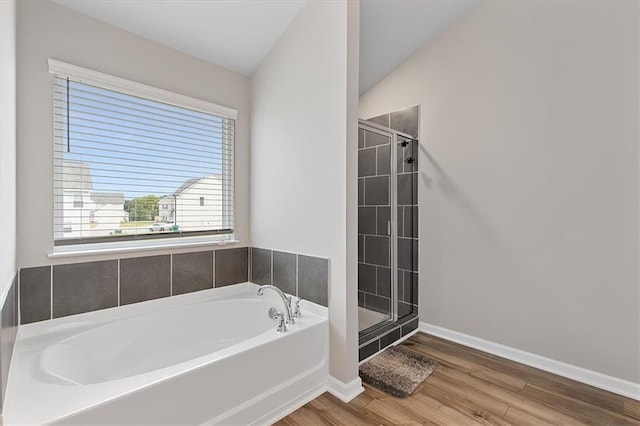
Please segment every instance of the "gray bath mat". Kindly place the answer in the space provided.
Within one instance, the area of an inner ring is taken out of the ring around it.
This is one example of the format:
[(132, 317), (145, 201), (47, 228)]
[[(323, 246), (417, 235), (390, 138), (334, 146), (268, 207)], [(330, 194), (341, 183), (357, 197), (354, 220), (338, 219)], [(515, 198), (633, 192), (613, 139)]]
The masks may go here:
[(411, 395), (415, 390), (428, 376), (434, 372), (438, 365), (437, 362), (426, 357), (399, 346), (388, 348), (384, 351), (360, 366), (360, 376), (364, 382), (369, 384), (393, 396), (400, 398), (405, 398)]

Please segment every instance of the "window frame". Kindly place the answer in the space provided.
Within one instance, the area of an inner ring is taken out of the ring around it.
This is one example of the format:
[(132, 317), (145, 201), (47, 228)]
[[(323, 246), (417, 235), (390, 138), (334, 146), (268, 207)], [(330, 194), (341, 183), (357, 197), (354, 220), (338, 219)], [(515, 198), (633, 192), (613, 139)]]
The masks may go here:
[[(221, 117), (221, 118), (234, 120), (234, 135), (231, 145), (232, 150), (235, 151), (235, 130), (238, 111), (232, 108), (125, 79), (52, 59), (48, 59), (49, 72), (52, 77), (67, 78), (74, 81), (121, 93)], [(119, 252), (124, 251), (187, 246), (196, 245), (223, 244), (235, 241), (236, 226), (235, 193), (235, 152), (230, 174), (232, 193), (232, 201), (228, 205), (232, 211), (229, 216), (232, 221), (231, 233), (221, 233), (214, 231), (209, 233), (194, 231), (183, 234), (175, 234), (151, 235), (147, 238), (130, 239), (121, 237), (111, 238), (92, 237), (91, 241), (56, 244), (55, 234), (55, 224), (52, 219), (53, 250), (49, 257), (65, 256), (69, 254), (90, 254), (114, 251)]]

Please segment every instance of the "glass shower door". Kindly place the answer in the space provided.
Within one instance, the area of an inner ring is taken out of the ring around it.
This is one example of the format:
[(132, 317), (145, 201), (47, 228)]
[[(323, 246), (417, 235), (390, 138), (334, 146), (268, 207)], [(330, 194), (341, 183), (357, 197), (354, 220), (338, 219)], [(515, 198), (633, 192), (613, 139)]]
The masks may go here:
[(397, 294), (395, 283), (397, 272), (395, 262), (395, 254), (397, 249), (394, 225), (397, 213), (393, 188), (397, 186), (396, 167), (396, 149), (391, 149), (395, 144), (395, 135), (376, 126), (372, 126), (361, 123), (359, 130), (358, 165), (358, 286), (359, 332), (373, 329), (389, 321), (395, 320), (397, 316), (395, 310)]

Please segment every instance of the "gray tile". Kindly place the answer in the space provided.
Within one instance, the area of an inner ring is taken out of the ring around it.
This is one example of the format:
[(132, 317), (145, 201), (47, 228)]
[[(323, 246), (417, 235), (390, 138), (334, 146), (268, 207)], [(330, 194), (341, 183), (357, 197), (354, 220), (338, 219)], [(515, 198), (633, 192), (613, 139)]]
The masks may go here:
[(404, 336), (411, 332), (412, 331), (418, 328), (418, 324), (419, 320), (420, 319), (416, 318), (412, 320), (401, 326), (401, 335)]
[(390, 144), (391, 139), (387, 136), (375, 132), (369, 131), (365, 131), (365, 145), (367, 148), (386, 144)]
[(288, 294), (297, 295), (296, 286), (296, 255), (294, 254), (275, 251), (273, 253), (273, 284)]
[(358, 306), (360, 307), (364, 307), (364, 292), (360, 291), (358, 291)]
[(388, 224), (390, 220), (390, 207), (377, 207), (377, 234), (379, 235), (388, 236), (389, 226)]
[(359, 262), (358, 267), (358, 290), (370, 293), (376, 293), (376, 266), (364, 264)]
[(272, 267), (271, 250), (258, 248), (251, 248), (251, 282), (261, 285), (266, 285), (271, 284), (272, 274), (271, 265)]
[(397, 236), (402, 237), (404, 234), (404, 216), (403, 211), (404, 211), (402, 206), (397, 207), (397, 217), (396, 215), (397, 223)]
[(12, 358), (12, 355), (15, 344), (18, 326), (17, 319), (17, 278), (14, 278), (9, 289), (3, 306), (0, 313), (0, 363), (1, 377), (0, 404), (6, 400), (6, 393), (9, 370)]
[(388, 298), (367, 293), (365, 296), (365, 307), (368, 309), (386, 314), (390, 314), (390, 299)]
[(389, 237), (381, 236), (367, 236), (365, 238), (365, 262), (370, 264), (382, 266), (390, 266), (389, 260), (390, 242)]
[(398, 317), (402, 317), (413, 313), (413, 308), (411, 304), (407, 304), (403, 302), (399, 301), (398, 302)]
[(372, 176), (376, 175), (376, 148), (369, 148), (367, 149), (363, 149), (358, 151), (358, 177)]
[(409, 304), (418, 303), (418, 273), (413, 272), (409, 271), (402, 271), (403, 275), (403, 297), (399, 299)]
[(414, 137), (418, 137), (419, 110), (419, 106), (413, 106), (405, 109), (393, 112), (390, 115), (390, 128), (400, 132), (406, 133)]
[[(398, 163), (398, 167), (397, 169), (399, 173), (407, 173), (411, 172), (418, 171), (417, 165), (418, 157), (418, 141), (414, 139), (415, 140), (409, 141), (407, 145), (403, 147), (402, 144), (399, 144), (400, 151), (398, 151), (398, 155), (397, 159)], [(411, 162), (409, 161), (411, 158)]]
[(389, 176), (383, 176), (381, 177), (373, 177), (365, 178), (365, 194), (364, 201), (366, 205), (389, 205), (389, 194), (390, 190), (389, 183)]
[(364, 205), (364, 189), (365, 187), (364, 183), (365, 179), (363, 178), (359, 178), (358, 181), (358, 205)]
[(400, 327), (397, 327), (391, 331), (380, 338), (380, 346), (381, 350), (387, 347), (393, 343), (401, 338), (401, 331)]
[(38, 321), (46, 320), (51, 318), (51, 266), (41, 266), (43, 267), (22, 268), (20, 271), (20, 296), (21, 324), (26, 324)]
[(213, 288), (213, 250), (192, 253), (172, 254), (172, 294), (175, 295)]
[(358, 235), (358, 262), (364, 262), (364, 236), (362, 235)]
[(160, 255), (158, 256), (152, 256), (124, 259), (120, 259), (120, 305), (124, 305), (134, 303), (171, 296), (171, 255)]
[(397, 272), (397, 286), (398, 292), (397, 296), (399, 300), (404, 300), (404, 273), (405, 271), (398, 269)]
[(298, 255), (298, 295), (305, 299), (319, 304), (324, 306), (328, 306), (328, 259), (319, 258), (308, 256)]
[(390, 128), (390, 115), (391, 114), (388, 113), (384, 114), (367, 119), (366, 120), (385, 127)]
[(238, 283), (243, 283), (248, 281), (248, 247), (239, 248), (216, 250), (215, 255), (215, 288)]
[(373, 355), (379, 351), (379, 341), (378, 339), (364, 346), (359, 348), (359, 360), (361, 361)]
[(56, 318), (118, 306), (118, 260), (112, 260), (91, 262), (60, 265), (53, 266), (53, 317)]
[(385, 175), (390, 174), (390, 145), (383, 145), (377, 147), (377, 156), (376, 163), (377, 161), (376, 174), (379, 175)]
[(358, 234), (365, 234), (376, 235), (376, 207), (358, 207)]
[(397, 193), (398, 201), (397, 199), (398, 205), (413, 205), (417, 204), (417, 173), (413, 173), (409, 174), (404, 174), (398, 175), (397, 180), (398, 191)]
[(376, 294), (386, 297), (391, 297), (391, 272), (390, 268), (382, 267), (377, 267), (377, 283), (376, 287), (377, 289)]
[(417, 240), (411, 239), (402, 238), (398, 238), (398, 268), (401, 269), (413, 271), (418, 271), (418, 245)]
[(417, 238), (418, 236), (418, 206), (406, 206), (403, 208), (403, 212), (404, 220), (403, 218), (404, 229), (403, 236)]
[(364, 148), (365, 144), (364, 139), (364, 131), (363, 129), (359, 129), (358, 134), (358, 147), (359, 149)]

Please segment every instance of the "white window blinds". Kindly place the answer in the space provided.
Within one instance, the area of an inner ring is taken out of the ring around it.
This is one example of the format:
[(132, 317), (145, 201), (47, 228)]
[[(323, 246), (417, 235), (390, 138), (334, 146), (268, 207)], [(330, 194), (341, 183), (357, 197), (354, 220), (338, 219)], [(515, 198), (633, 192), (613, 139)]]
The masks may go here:
[(233, 234), (234, 119), (130, 94), (54, 75), (54, 244), (59, 245), (157, 238), (167, 238), (205, 234)]

